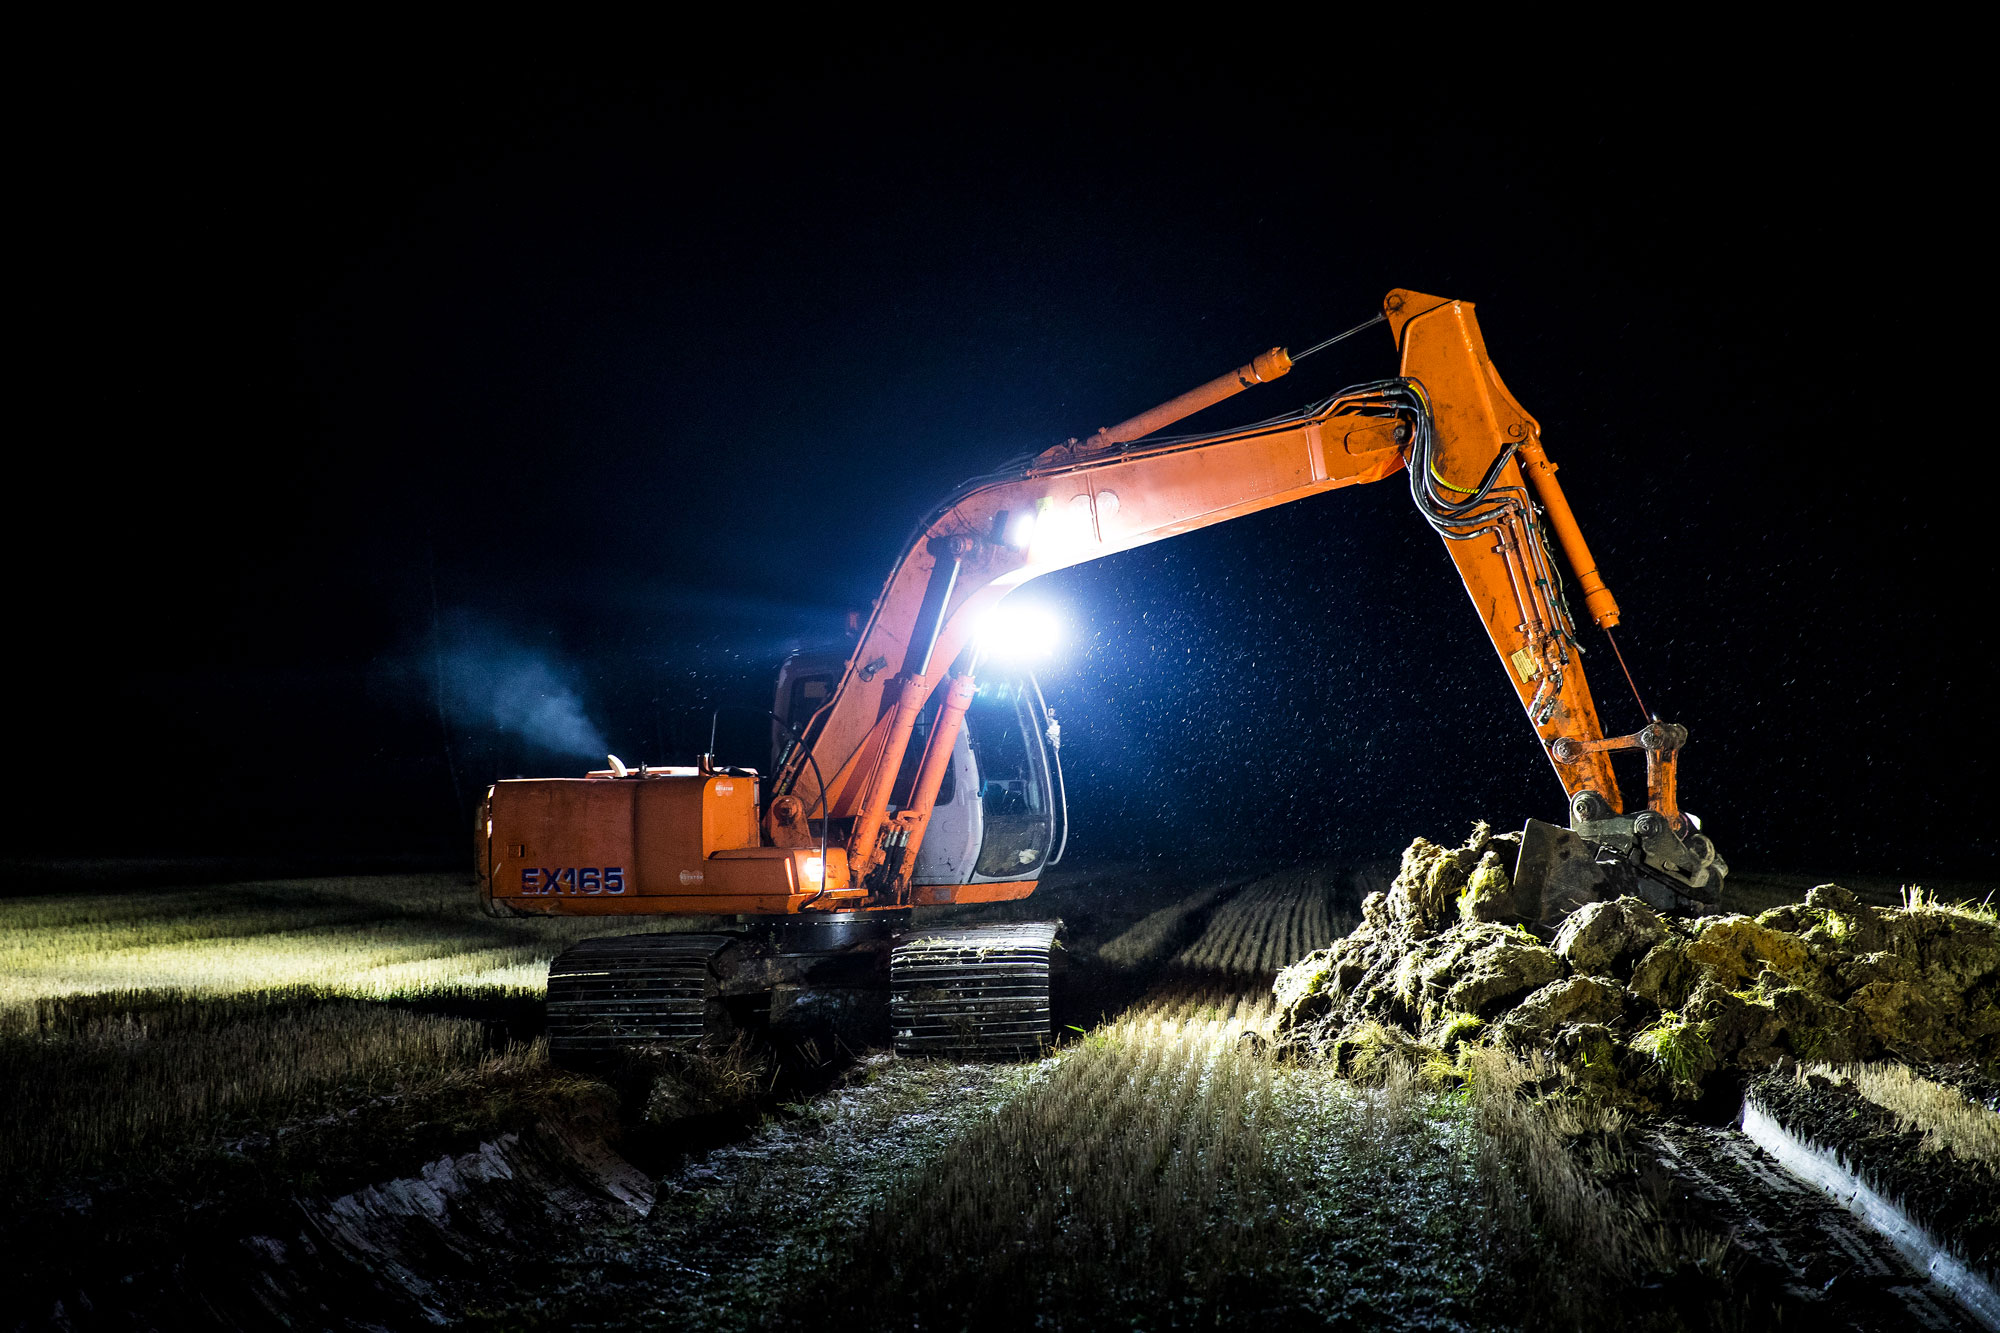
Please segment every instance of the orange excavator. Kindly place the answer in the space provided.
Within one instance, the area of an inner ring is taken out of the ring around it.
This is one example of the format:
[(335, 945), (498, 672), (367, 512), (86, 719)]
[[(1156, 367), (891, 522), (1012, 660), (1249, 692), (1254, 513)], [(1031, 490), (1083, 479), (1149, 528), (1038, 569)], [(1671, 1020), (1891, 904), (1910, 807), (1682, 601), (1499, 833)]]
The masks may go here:
[[(1006, 595), (1041, 575), (1328, 491), (1405, 474), (1418, 511), (1440, 535), (1569, 801), (1567, 827), (1529, 820), (1513, 865), (1514, 919), (1546, 934), (1582, 903), (1633, 892), (1665, 910), (1686, 912), (1715, 899), (1727, 867), (1678, 800), (1676, 761), (1687, 731), (1655, 716), (1635, 735), (1603, 735), (1556, 552), (1568, 566), (1588, 617), (1608, 635), (1621, 618), (1560, 487), (1537, 421), (1512, 396), (1489, 357), (1471, 303), (1397, 289), (1363, 328), (1386, 322), (1400, 354), (1399, 374), (1248, 428), (1164, 439), (1157, 432), (1218, 401), (1288, 373), (1295, 359), (1281, 348), (1138, 416), (964, 484), (922, 519), (845, 655), (797, 655), (783, 665), (770, 718), (775, 758), (769, 775), (702, 758), (687, 767), (611, 766), (582, 777), (499, 781), (486, 793), (476, 827), (477, 869), (487, 910), (498, 913), (736, 918), (732, 929), (634, 934), (583, 942), (551, 964), (548, 1005), (552, 1046), (569, 1055), (699, 1039), (738, 1026), (788, 1033), (888, 1030), (901, 1051), (1006, 1052), (1036, 1049), (1050, 1034), (1050, 968), (1059, 922), (910, 928), (913, 907), (1025, 899), (1062, 852), (1068, 825), (1054, 725), (1032, 676), (1000, 665)], [(1619, 750), (1644, 756), (1646, 798), (1628, 801), (1610, 762)]]

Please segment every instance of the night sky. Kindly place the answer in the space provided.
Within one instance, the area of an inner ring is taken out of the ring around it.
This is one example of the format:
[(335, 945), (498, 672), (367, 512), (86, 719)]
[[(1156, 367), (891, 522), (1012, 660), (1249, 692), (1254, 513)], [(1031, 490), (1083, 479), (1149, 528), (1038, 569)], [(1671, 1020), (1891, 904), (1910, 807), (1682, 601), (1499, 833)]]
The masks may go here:
[[(912, 48), (857, 65), (831, 59), (625, 79), (381, 69), (143, 78), (36, 150), (27, 396), (38, 442), (15, 490), (16, 856), (284, 855), (303, 863), (458, 855), (476, 791), (495, 776), (580, 773), (612, 749), (629, 762), (689, 762), (716, 703), (766, 707), (776, 662), (868, 606), (913, 520), (965, 476), (1143, 410), (1278, 343), (1299, 349), (1369, 317), (1392, 286), (1475, 300), (1495, 363), (1533, 414), (1626, 620), (1619, 634), (1651, 708), (1690, 727), (1681, 796), (1738, 866), (1970, 874), (1992, 861), (1990, 547), (1979, 546), (1990, 449), (1957, 401), (1969, 388), (1966, 297), (1984, 284), (1968, 217), (1896, 85), (1808, 77), (1752, 106), (1720, 71), (1670, 85), (1475, 89), (1400, 99), (1263, 65), (973, 59)], [(1563, 818), (1563, 798), (1452, 571), (1398, 476), (1063, 573), (1033, 588), (1071, 627), (1043, 682), (1063, 724), (1077, 855), (1392, 853), (1416, 833), (1457, 837), (1471, 819)], [(1219, 427), (1275, 414), (1396, 368), (1381, 327), (1188, 424)], [(1641, 721), (1606, 652), (1587, 662), (1608, 729)], [(754, 725), (724, 722), (723, 757), (762, 765)]]

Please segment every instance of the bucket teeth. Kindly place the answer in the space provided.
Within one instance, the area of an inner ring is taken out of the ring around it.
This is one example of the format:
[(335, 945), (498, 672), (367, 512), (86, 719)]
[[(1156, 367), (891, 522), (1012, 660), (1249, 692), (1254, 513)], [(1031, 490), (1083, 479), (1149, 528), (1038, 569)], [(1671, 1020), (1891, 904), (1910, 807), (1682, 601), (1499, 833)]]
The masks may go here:
[(638, 1045), (659, 1043), (692, 1044), (706, 1035), (710, 999), (717, 988), (708, 963), (731, 939), (722, 935), (648, 934), (586, 940), (563, 952), (549, 966), (547, 1013), (550, 1048), (552, 1056), (600, 1054)]
[(1047, 1047), (1051, 1029), (1050, 960), (1060, 922), (1032, 922), (938, 929), (907, 935), (898, 941), (891, 955), (891, 1024), (896, 1050), (903, 1053), (996, 1055), (1035, 1053)]

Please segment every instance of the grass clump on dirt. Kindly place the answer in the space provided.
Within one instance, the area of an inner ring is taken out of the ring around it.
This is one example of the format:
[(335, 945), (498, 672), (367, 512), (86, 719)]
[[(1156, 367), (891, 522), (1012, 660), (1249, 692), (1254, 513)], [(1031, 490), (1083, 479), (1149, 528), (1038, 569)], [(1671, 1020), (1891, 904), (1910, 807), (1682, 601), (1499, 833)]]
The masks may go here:
[(1719, 1072), (1740, 1078), (1788, 1059), (1842, 1064), (1888, 1055), (1914, 1061), (1966, 1061), (1990, 1070), (2000, 1058), (2000, 925), (1990, 908), (1949, 905), (1913, 889), (1900, 908), (1877, 908), (1836, 885), (1814, 887), (1802, 902), (1749, 916), (1664, 917), (1634, 897), (1589, 904), (1572, 914), (1550, 940), (1537, 938), (1508, 916), (1507, 842), (1481, 823), (1458, 849), (1414, 841), (1391, 888), (1364, 900), (1362, 924), (1348, 937), (1303, 959), (1279, 977), (1281, 1049), (1346, 1066), (1383, 1030), (1441, 1057), (1463, 1037), (1464, 1014), (1486, 1022), (1484, 1040), (1524, 1056), (1541, 1056), (1566, 1087), (1641, 1112), (1700, 1098)]
[(1632, 1048), (1652, 1057), (1666, 1074), (1676, 1089), (1695, 1089), (1715, 1066), (1715, 1058), (1703, 1025), (1687, 1020), (1678, 1013), (1667, 1011), (1660, 1014), (1659, 1020), (1632, 1039)]

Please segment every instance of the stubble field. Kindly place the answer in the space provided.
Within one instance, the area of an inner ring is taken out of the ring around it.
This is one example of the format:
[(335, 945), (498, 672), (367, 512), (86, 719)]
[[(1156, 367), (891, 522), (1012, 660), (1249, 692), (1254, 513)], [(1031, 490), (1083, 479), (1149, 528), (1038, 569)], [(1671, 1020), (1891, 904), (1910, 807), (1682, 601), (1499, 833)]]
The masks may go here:
[[(740, 1050), (670, 1058), (591, 1079), (552, 1066), (538, 1030), (546, 961), (572, 941), (623, 926), (483, 918), (458, 875), (359, 878), (0, 898), (0, 1107), (22, 1131), (0, 1142), (22, 1326), (160, 1327), (193, 1307), (220, 1324), (761, 1328), (853, 1323), (904, 1328), (1335, 1327), (1743, 1326), (1775, 1310), (1768, 1293), (1740, 1289), (1730, 1237), (1678, 1214), (1645, 1180), (1634, 1126), (1613, 1113), (1516, 1095), (1539, 1072), (1495, 1050), (1429, 1069), (1384, 1055), (1347, 1072), (1272, 1057), (1272, 976), (1352, 928), (1355, 903), (1383, 871), (1321, 865), (1257, 874), (1084, 869), (992, 914), (1067, 917), (1071, 991), (1059, 1045), (1038, 1062), (979, 1066), (861, 1052), (775, 1059)], [(518, 1184), (546, 1166), (553, 1184), (500, 1196), (468, 1163), (507, 1159)], [(613, 1151), (647, 1168), (642, 1185), (610, 1187), (600, 1157)], [(442, 1204), (397, 1209), (419, 1179)]]

